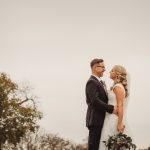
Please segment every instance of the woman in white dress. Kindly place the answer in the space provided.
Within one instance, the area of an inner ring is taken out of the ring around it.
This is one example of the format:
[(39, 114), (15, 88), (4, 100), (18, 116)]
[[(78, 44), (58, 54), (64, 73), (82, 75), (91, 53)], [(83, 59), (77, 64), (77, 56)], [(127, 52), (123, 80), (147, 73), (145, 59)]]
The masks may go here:
[(127, 134), (129, 134), (127, 124), (125, 120), (126, 116), (126, 110), (128, 95), (127, 75), (125, 68), (119, 65), (115, 65), (110, 72), (110, 77), (114, 82), (114, 83), (110, 91), (108, 91), (108, 96), (109, 100), (108, 103), (110, 104), (118, 107), (118, 116), (114, 114), (110, 114), (106, 113), (106, 115), (102, 131), (100, 145), (99, 150), (106, 150), (108, 149), (102, 141), (106, 141), (109, 137), (110, 136), (112, 136), (118, 133), (119, 132)]

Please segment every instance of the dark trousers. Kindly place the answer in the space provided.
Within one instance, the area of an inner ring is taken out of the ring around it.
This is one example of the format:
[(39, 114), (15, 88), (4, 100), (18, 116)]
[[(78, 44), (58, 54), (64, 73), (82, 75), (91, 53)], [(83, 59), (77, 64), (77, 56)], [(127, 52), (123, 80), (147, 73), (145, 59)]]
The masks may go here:
[(98, 150), (99, 149), (99, 145), (101, 136), (102, 126), (92, 126), (88, 128), (89, 130), (88, 146), (88, 150)]

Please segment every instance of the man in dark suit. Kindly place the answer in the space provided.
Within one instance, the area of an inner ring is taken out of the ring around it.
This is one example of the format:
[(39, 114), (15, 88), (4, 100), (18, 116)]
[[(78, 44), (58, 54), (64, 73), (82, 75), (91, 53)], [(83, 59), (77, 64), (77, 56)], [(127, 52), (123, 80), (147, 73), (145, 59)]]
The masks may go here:
[(106, 112), (111, 113), (117, 113), (117, 111), (116, 107), (107, 104), (108, 102), (108, 98), (106, 88), (104, 88), (104, 86), (100, 78), (101, 77), (102, 77), (105, 70), (105, 67), (103, 59), (93, 59), (90, 64), (91, 66), (92, 74), (88, 81), (87, 80), (86, 89), (86, 102), (88, 106), (87, 110), (86, 119), (86, 125), (89, 130), (88, 149), (89, 150), (98, 150), (100, 141), (101, 133), (103, 125)]

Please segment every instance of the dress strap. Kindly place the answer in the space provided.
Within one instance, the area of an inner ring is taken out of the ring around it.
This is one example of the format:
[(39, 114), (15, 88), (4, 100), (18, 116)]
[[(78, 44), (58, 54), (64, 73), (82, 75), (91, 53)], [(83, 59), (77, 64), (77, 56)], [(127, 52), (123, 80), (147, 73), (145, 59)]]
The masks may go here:
[(125, 91), (124, 86), (120, 83), (118, 83), (114, 85), (113, 88), (114, 90), (115, 87), (119, 87), (123, 89), (123, 90), (125, 94)]

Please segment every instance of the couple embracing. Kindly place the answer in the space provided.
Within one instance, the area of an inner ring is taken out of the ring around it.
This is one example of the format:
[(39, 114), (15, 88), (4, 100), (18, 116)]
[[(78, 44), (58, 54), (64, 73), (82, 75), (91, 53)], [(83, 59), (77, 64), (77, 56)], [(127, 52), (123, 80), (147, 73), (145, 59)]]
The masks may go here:
[(102, 141), (106, 140), (108, 137), (118, 133), (118, 132), (125, 133), (126, 133), (128, 129), (126, 128), (125, 117), (126, 111), (125, 113), (128, 94), (127, 78), (127, 74), (125, 68), (119, 65), (115, 65), (111, 70), (110, 73), (110, 77), (113, 81), (113, 86), (112, 86), (110, 91), (107, 91), (106, 87), (104, 83), (101, 79), (105, 70), (105, 65), (103, 59), (93, 59), (90, 64), (92, 72), (91, 76), (87, 82), (86, 87), (86, 101), (88, 108), (87, 107), (86, 121), (86, 125), (89, 131), (88, 146), (88, 150), (107, 150), (107, 149)]

